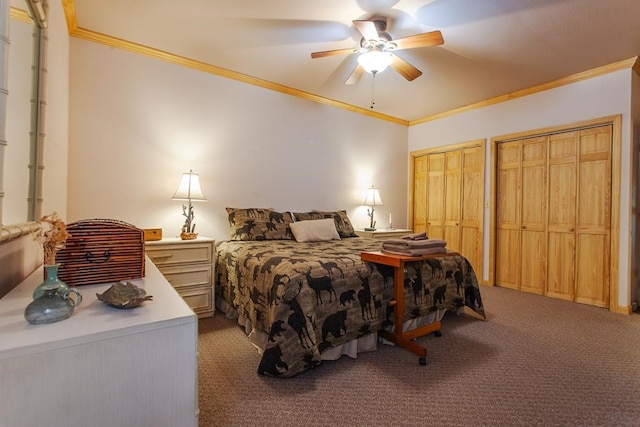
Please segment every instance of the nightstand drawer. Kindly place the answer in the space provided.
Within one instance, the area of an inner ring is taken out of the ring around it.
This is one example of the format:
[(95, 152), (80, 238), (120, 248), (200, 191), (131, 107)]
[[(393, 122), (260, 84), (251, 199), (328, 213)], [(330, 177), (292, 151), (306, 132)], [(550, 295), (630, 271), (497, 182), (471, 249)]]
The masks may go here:
[(182, 287), (195, 286), (206, 286), (212, 283), (212, 265), (202, 264), (204, 265), (194, 265), (187, 267), (159, 267), (159, 269), (165, 278), (170, 282), (172, 286), (178, 289)]
[(213, 301), (212, 288), (206, 289), (197, 289), (186, 291), (179, 291), (180, 295), (183, 299), (200, 318), (205, 317), (213, 317)]
[(208, 243), (199, 244), (195, 243), (193, 244), (176, 244), (169, 247), (167, 245), (159, 246), (151, 245), (147, 244), (146, 249), (146, 253), (157, 267), (178, 265), (187, 263), (191, 264), (200, 262), (205, 263), (212, 263), (212, 245)]

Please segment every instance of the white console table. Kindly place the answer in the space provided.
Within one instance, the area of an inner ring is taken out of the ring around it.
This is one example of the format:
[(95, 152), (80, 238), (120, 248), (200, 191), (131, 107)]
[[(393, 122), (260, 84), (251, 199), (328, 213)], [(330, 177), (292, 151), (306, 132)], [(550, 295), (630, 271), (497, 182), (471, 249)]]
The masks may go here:
[(70, 318), (53, 324), (31, 325), (23, 318), (24, 309), (31, 302), (33, 289), (42, 282), (43, 272), (41, 267), (0, 300), (0, 426), (34, 426), (39, 425), (67, 427), (106, 426), (157, 427), (198, 426), (197, 391), (197, 317), (149, 259), (146, 260), (146, 278), (130, 281), (146, 290), (154, 299), (134, 309), (116, 309), (101, 302), (95, 298), (113, 283), (77, 287), (84, 299)]

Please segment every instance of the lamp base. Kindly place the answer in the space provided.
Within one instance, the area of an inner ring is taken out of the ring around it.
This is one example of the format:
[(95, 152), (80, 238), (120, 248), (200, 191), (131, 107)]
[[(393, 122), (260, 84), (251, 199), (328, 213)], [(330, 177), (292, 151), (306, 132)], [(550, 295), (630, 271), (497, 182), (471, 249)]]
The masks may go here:
[(363, 231), (376, 231), (376, 228), (367, 227), (363, 229), (365, 230)]
[(197, 238), (198, 234), (199, 233), (187, 232), (182, 232), (180, 235), (181, 239), (184, 240), (192, 240)]

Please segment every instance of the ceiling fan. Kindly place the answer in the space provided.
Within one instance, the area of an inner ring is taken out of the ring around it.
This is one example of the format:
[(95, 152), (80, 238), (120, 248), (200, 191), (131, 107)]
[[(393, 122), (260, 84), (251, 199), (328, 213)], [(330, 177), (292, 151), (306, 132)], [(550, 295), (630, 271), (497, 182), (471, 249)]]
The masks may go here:
[(423, 74), (422, 72), (412, 65), (392, 53), (397, 50), (417, 48), (444, 44), (444, 40), (440, 31), (434, 31), (415, 35), (393, 40), (391, 36), (386, 32), (387, 22), (384, 18), (380, 19), (376, 18), (371, 20), (354, 20), (353, 24), (363, 36), (360, 42), (360, 47), (316, 52), (311, 53), (311, 59), (344, 54), (359, 53), (358, 64), (344, 84), (354, 84), (358, 82), (366, 70), (375, 75), (390, 66), (410, 82)]

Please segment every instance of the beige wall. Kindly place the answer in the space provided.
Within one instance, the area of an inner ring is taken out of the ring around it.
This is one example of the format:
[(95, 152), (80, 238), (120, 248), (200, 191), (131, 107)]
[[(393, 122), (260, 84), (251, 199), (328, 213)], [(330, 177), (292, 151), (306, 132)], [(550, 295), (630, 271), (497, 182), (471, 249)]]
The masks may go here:
[(366, 188), (373, 184), (379, 188), (385, 205), (376, 210), (379, 228), (388, 226), (388, 214), (392, 212), (395, 227), (406, 227), (407, 209), (407, 127), (323, 105), (120, 50), (77, 39), (71, 39), (71, 58), (69, 192), (69, 219), (116, 218), (143, 228), (163, 228), (163, 236), (177, 236), (183, 221), (180, 202), (171, 200), (182, 172), (192, 169), (198, 174), (208, 202), (195, 204), (197, 232), (218, 239), (230, 238), (225, 207), (271, 207), (279, 210), (346, 209), (356, 226), (363, 227), (367, 222), (366, 208), (361, 206)]

